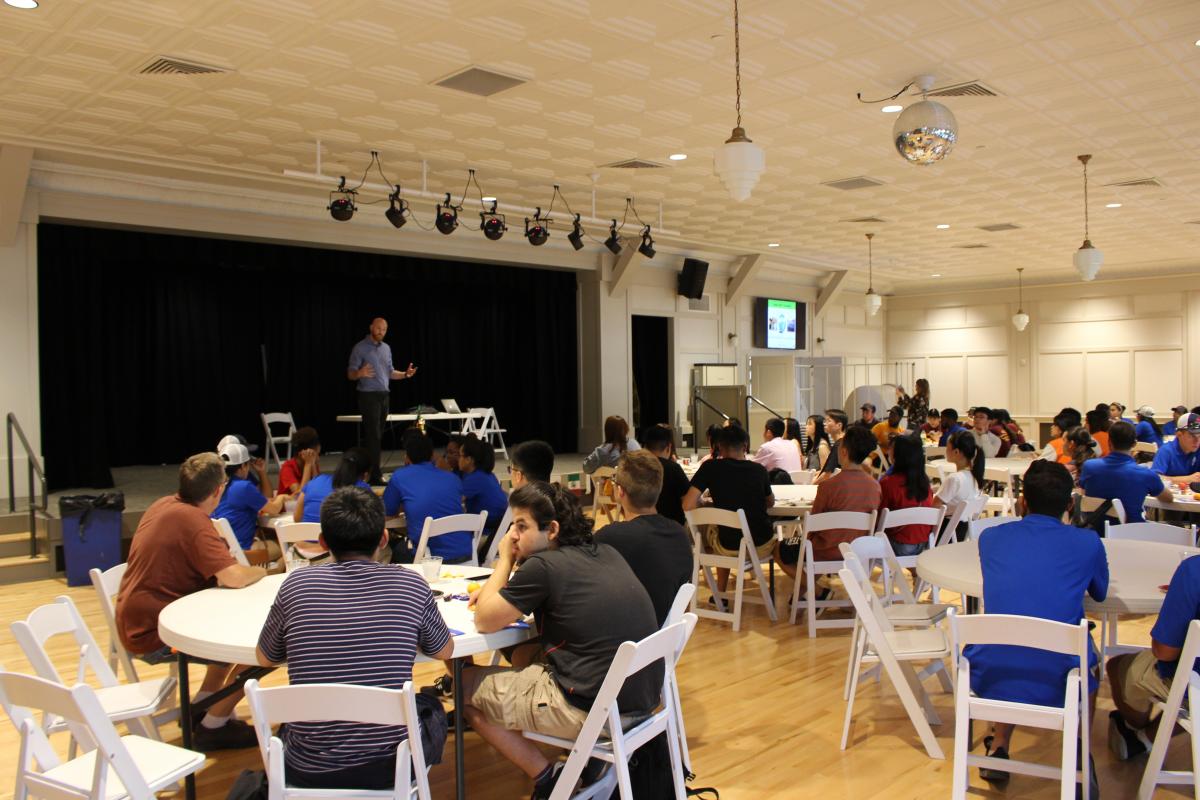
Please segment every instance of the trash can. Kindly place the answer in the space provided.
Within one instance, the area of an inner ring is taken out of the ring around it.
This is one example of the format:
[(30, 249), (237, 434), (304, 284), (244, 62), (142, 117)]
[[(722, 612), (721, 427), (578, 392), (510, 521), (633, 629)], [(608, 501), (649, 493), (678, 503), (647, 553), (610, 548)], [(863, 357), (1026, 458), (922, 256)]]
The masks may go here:
[(64, 496), (59, 499), (59, 510), (63, 526), (63, 546), (68, 586), (90, 585), (89, 569), (94, 568), (105, 570), (121, 563), (121, 518), (125, 505), (123, 492), (109, 492), (96, 495), (80, 495)]

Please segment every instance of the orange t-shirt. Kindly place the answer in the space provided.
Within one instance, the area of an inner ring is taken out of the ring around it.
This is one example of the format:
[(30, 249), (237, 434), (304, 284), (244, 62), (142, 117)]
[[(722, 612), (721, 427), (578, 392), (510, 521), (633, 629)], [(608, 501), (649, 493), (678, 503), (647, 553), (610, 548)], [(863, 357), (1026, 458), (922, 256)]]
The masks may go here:
[(1048, 444), (1056, 451), (1056, 462), (1065, 465), (1071, 463), (1071, 456), (1064, 454), (1064, 440), (1061, 436), (1049, 441)]
[(1111, 450), (1111, 448), (1108, 431), (1100, 431), (1091, 434), (1093, 439), (1096, 441), (1100, 449), (1099, 455), (1102, 457), (1108, 455)]

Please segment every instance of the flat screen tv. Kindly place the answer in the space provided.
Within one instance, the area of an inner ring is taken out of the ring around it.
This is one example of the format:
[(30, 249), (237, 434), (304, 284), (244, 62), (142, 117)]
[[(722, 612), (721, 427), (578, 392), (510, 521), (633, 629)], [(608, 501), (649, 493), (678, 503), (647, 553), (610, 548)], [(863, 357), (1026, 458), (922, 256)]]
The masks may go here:
[(768, 349), (793, 350), (805, 348), (806, 312), (805, 305), (794, 300), (767, 298), (755, 298), (753, 328), (755, 347)]

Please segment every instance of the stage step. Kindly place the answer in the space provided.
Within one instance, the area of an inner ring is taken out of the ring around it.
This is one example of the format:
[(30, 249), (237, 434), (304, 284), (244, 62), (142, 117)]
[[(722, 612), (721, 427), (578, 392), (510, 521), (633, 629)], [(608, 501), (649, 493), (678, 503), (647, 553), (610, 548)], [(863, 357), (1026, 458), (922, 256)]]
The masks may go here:
[[(0, 534), (0, 558), (22, 556), (29, 557), (29, 535), (28, 530)], [(38, 555), (45, 555), (47, 550), (46, 536), (43, 532), (38, 538)]]
[(20, 555), (0, 558), (0, 585), (17, 583), (51, 578), (55, 576), (54, 566), (48, 557), (41, 555), (35, 558), (31, 558), (27, 555)]

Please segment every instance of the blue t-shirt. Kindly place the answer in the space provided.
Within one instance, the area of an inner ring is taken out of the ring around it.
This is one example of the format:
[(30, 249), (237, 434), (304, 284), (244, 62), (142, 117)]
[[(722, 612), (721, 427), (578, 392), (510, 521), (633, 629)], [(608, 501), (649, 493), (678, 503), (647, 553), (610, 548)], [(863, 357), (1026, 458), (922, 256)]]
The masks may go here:
[[(463, 513), (461, 480), (452, 473), (440, 469), (429, 461), (395, 470), (384, 492), (383, 499), (386, 512), (390, 515), (396, 514), (402, 504), (406, 517), (407, 536), (414, 550), (418, 546), (426, 518), (439, 518)], [(460, 531), (430, 539), (427, 551), (450, 562), (470, 558), (473, 544), (471, 531)]]
[(1180, 447), (1179, 440), (1177, 439), (1165, 444), (1158, 449), (1152, 464), (1152, 470), (1162, 475), (1173, 476), (1185, 476), (1190, 475), (1200, 470), (1200, 448), (1189, 454), (1185, 454)]
[(1089, 497), (1120, 500), (1126, 512), (1126, 521), (1131, 523), (1144, 521), (1144, 501), (1147, 496), (1158, 496), (1164, 489), (1161, 477), (1153, 470), (1137, 465), (1130, 455), (1115, 451), (1100, 459), (1090, 459), (1083, 464), (1078, 484)]
[(243, 549), (249, 549), (253, 543), (258, 524), (258, 513), (265, 504), (266, 499), (255, 482), (249, 478), (232, 477), (229, 481), (218, 505), (211, 515), (212, 519), (226, 518)]
[[(1183, 648), (1190, 622), (1200, 618), (1200, 558), (1193, 557), (1181, 561), (1173, 575), (1156, 622), (1151, 631), (1152, 640), (1171, 647)], [(1159, 674), (1168, 681), (1176, 674), (1177, 662), (1158, 661), (1157, 667)], [(1198, 659), (1193, 669), (1200, 664)]]
[(349, 359), (348, 370), (357, 370), (367, 363), (371, 364), (375, 373), (375, 377), (358, 379), (356, 385), (357, 391), (389, 392), (391, 375), (393, 368), (390, 346), (385, 342), (376, 343), (369, 335), (353, 346)]
[(1161, 427), (1164, 435), (1175, 435), (1177, 432), (1177, 423), (1173, 420), (1163, 424)]
[(1163, 443), (1161, 438), (1155, 431), (1154, 427), (1147, 421), (1143, 420), (1136, 423), (1135, 428), (1135, 437), (1138, 442), (1152, 443), (1161, 446)]
[[(1083, 600), (1085, 591), (1096, 600), (1105, 599), (1109, 581), (1108, 561), (1102, 542), (1092, 531), (1074, 528), (1046, 515), (1030, 515), (1019, 521), (988, 528), (978, 540), (983, 579), (984, 607), (988, 613), (1033, 616), (1077, 625), (1084, 616)], [(1078, 665), (1077, 657), (1010, 645), (980, 645), (963, 649), (970, 663), (971, 689), (984, 698), (1058, 706), (1063, 702), (1067, 672)], [(1096, 663), (1096, 653), (1089, 648), (1089, 667)], [(1099, 686), (1095, 678), (1089, 683), (1093, 691)]]
[(508, 498), (494, 474), (478, 470), (462, 475), (462, 489), (467, 513), (477, 514), (487, 510), (486, 530), (496, 530), (507, 508)]
[(939, 440), (939, 446), (944, 447), (946, 446), (949, 439), (957, 432), (966, 430), (966, 428), (960, 424), (956, 423), (953, 426), (943, 432)]
[[(301, 522), (320, 522), (320, 508), (327, 496), (334, 490), (332, 474), (322, 474), (310, 479), (301, 493), (304, 499), (304, 508)], [(361, 480), (355, 482), (355, 486), (365, 489), (370, 490), (370, 486), (365, 482)]]

